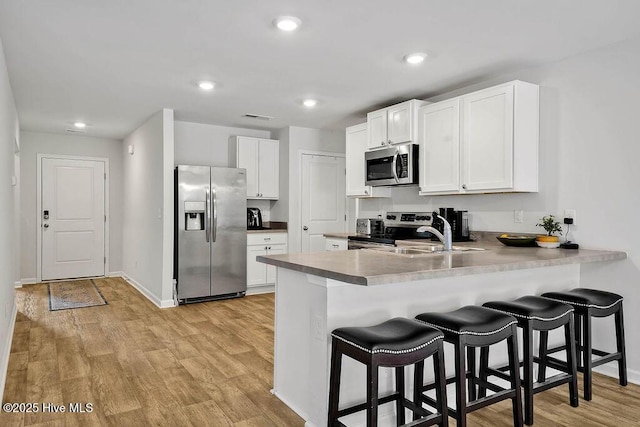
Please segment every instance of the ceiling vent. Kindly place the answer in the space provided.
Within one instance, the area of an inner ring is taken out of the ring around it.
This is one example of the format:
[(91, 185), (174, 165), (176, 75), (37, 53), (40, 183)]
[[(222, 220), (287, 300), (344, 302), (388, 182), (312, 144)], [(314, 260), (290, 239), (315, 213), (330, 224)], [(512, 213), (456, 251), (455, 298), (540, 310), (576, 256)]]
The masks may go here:
[(71, 133), (86, 133), (86, 130), (84, 129), (70, 128), (66, 128), (65, 131)]
[(263, 115), (261, 115), (248, 113), (243, 116), (243, 117), (248, 118), (262, 120), (270, 120), (274, 119), (274, 117)]

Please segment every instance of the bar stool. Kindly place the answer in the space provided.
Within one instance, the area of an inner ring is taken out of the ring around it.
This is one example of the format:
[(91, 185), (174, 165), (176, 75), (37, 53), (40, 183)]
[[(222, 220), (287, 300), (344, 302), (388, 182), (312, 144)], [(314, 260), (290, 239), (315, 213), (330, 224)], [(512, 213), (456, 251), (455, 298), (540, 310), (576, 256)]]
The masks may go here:
[[(570, 405), (574, 407), (578, 406), (576, 359), (575, 347), (569, 344), (574, 343), (574, 325), (573, 308), (569, 305), (546, 298), (534, 296), (525, 296), (512, 301), (498, 301), (486, 302), (483, 306), (514, 316), (518, 322), (518, 327), (523, 328), (523, 355), (524, 379), (523, 383), (524, 393), (524, 422), (528, 425), (533, 425), (533, 394), (567, 383), (569, 384)], [(539, 376), (538, 381), (534, 386), (533, 373), (533, 365), (535, 361), (543, 364), (545, 362), (534, 357), (533, 342), (533, 331), (539, 331), (546, 335), (552, 330), (564, 326), (565, 340), (567, 348), (567, 362), (563, 363), (563, 373), (546, 379), (543, 374)], [(503, 379), (509, 379), (503, 372), (506, 367), (493, 369), (488, 367), (489, 347), (481, 349), (480, 366), (480, 378), (485, 381), (489, 375), (494, 375)], [(479, 391), (479, 396), (484, 398), (487, 389), (480, 384)]]
[[(578, 371), (584, 372), (584, 399), (588, 401), (592, 400), (592, 368), (613, 361), (618, 360), (619, 382), (623, 387), (627, 385), (626, 355), (625, 348), (623, 309), (623, 297), (617, 294), (599, 290), (581, 288), (577, 288), (569, 291), (544, 293), (542, 296), (571, 305), (575, 310), (576, 320), (575, 325), (576, 345), (578, 354), (583, 356), (578, 358)], [(592, 334), (591, 321), (592, 317), (605, 317), (615, 314), (616, 346), (616, 352), (610, 353), (592, 348)], [(541, 334), (540, 346), (541, 357), (562, 350), (564, 346), (547, 349), (547, 334)], [(558, 365), (559, 360), (551, 357), (547, 357), (547, 365), (554, 368)], [(545, 365), (542, 365), (540, 371), (543, 376)], [(595, 354), (600, 357), (594, 360), (592, 354)]]
[[(405, 408), (412, 411), (415, 419), (417, 414), (422, 418), (409, 424), (413, 426), (428, 426), (437, 424), (443, 427), (447, 425), (446, 383), (443, 353), (443, 332), (410, 319), (395, 318), (371, 327), (347, 327), (335, 329), (332, 333), (332, 346), (328, 422), (328, 427), (345, 426), (337, 419), (366, 409), (367, 427), (377, 427), (378, 405), (396, 401), (397, 426), (405, 425)], [(423, 361), (430, 356), (434, 356), (434, 371), (436, 382), (440, 385), (437, 389), (437, 402), (434, 413), (428, 411), (405, 398), (404, 367)], [(348, 356), (366, 365), (367, 369), (367, 402), (339, 410), (339, 398), (342, 355)], [(396, 392), (382, 398), (378, 398), (378, 367), (395, 367)]]
[[(512, 399), (514, 426), (523, 426), (519, 369), (518, 365), (517, 322), (514, 317), (486, 308), (475, 306), (466, 306), (448, 313), (425, 313), (415, 316), (417, 320), (443, 331), (445, 341), (455, 346), (455, 376), (446, 383), (455, 383), (456, 391), (456, 409), (448, 408), (456, 419), (458, 427), (467, 427), (467, 414), (481, 408), (506, 399)], [(475, 348), (488, 346), (507, 339), (508, 355), (511, 372), (511, 388), (505, 389), (493, 384), (484, 383), (475, 375)], [(432, 389), (432, 385), (423, 385), (423, 379), (418, 377), (421, 373), (421, 362), (416, 367), (416, 390), (414, 399), (418, 405), (432, 400), (422, 392)], [(476, 388), (478, 384), (489, 388), (497, 393), (487, 397), (476, 399)], [(469, 402), (466, 401), (467, 381), (469, 382)], [(469, 368), (467, 372), (465, 361), (465, 351), (466, 349)]]

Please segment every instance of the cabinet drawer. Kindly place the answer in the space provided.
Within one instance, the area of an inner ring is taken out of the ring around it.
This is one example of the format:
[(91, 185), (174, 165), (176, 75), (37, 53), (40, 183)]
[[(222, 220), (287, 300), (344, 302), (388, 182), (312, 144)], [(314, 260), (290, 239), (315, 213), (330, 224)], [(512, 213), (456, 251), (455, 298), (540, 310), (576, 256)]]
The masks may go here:
[(287, 233), (251, 233), (247, 235), (247, 245), (262, 245), (270, 243), (271, 244), (287, 244)]

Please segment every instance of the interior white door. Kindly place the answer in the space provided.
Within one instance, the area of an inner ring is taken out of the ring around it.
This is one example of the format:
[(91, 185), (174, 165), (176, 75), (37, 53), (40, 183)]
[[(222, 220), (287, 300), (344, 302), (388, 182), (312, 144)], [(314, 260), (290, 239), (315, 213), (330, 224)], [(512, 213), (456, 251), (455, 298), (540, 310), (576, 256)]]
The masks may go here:
[(41, 217), (42, 280), (48, 280), (95, 276), (104, 276), (105, 270), (105, 163), (100, 161), (57, 159), (59, 158), (42, 158), (41, 171), (41, 203), (42, 211), (38, 213)]
[(346, 224), (345, 203), (345, 158), (325, 155), (304, 155), (302, 157), (301, 210), (301, 252), (308, 252), (324, 251), (325, 245), (324, 233), (344, 232)]

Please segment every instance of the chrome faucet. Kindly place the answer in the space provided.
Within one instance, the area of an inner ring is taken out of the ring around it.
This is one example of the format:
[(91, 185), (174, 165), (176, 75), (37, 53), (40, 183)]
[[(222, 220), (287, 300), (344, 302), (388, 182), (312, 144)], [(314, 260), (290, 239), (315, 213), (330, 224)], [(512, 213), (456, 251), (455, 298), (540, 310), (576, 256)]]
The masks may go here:
[(437, 216), (443, 222), (444, 228), (444, 234), (435, 228), (431, 226), (423, 226), (419, 227), (416, 231), (421, 233), (424, 232), (429, 232), (435, 235), (442, 243), (444, 247), (444, 251), (452, 251), (452, 233), (451, 226), (445, 218), (434, 212), (433, 216), (436, 217)]

